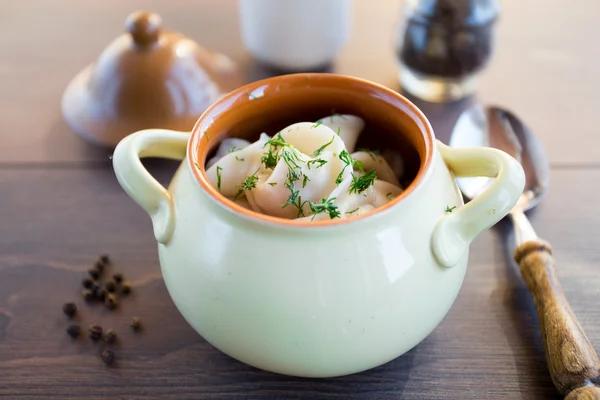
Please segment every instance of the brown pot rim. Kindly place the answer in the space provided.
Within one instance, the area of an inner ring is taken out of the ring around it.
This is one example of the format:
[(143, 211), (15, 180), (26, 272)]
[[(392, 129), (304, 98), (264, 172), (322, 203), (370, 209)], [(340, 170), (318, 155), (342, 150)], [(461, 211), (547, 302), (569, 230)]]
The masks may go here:
[[(234, 212), (259, 222), (265, 222), (284, 227), (308, 227), (331, 226), (345, 224), (365, 219), (390, 209), (403, 201), (420, 186), (428, 172), (432, 163), (435, 150), (435, 137), (431, 125), (421, 110), (403, 95), (380, 84), (360, 78), (338, 74), (324, 73), (296, 73), (269, 78), (247, 84), (226, 94), (210, 106), (200, 117), (192, 130), (190, 139), (187, 147), (186, 158), (190, 169), (195, 180), (213, 200)], [(420, 166), (415, 178), (399, 196), (385, 204), (361, 215), (335, 219), (314, 221), (306, 220), (287, 219), (263, 214), (243, 207), (223, 196), (207, 179), (205, 167), (206, 157), (212, 149), (220, 144), (221, 136), (214, 137), (206, 135), (205, 131), (221, 112), (242, 101), (254, 101), (248, 93), (253, 93), (256, 89), (285, 82), (289, 83), (301, 80), (310, 80), (311, 84), (325, 82), (333, 83), (358, 84), (370, 87), (387, 95), (402, 103), (405, 109), (398, 111), (404, 113), (418, 125), (424, 141), (424, 158), (421, 154)]]

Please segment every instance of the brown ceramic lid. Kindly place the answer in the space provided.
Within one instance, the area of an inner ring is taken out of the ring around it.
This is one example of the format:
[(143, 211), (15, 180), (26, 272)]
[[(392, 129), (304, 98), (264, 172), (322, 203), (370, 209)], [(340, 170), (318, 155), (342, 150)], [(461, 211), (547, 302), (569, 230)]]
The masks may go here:
[(93, 143), (112, 148), (125, 136), (136, 131), (149, 128), (164, 128), (185, 131), (190, 131), (203, 111), (223, 94), (240, 86), (243, 82), (233, 62), (225, 56), (200, 47), (197, 43), (179, 33), (163, 30), (160, 15), (148, 12), (136, 12), (128, 16), (125, 24), (127, 32), (116, 39), (104, 50), (97, 61), (83, 70), (69, 83), (62, 100), (62, 109), (65, 120), (76, 133)]

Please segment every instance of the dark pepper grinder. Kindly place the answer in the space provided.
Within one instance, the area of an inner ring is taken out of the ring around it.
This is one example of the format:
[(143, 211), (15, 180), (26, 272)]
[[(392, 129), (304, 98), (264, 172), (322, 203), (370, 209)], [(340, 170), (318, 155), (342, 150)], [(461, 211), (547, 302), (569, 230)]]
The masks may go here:
[(500, 11), (498, 2), (494, 0), (405, 0), (404, 16), (399, 28), (397, 56), (399, 63), (399, 80), (404, 90), (412, 95), (427, 101), (436, 102), (452, 102), (473, 94), (476, 89), (476, 77), (488, 63), (492, 53), (494, 38), (494, 26)]

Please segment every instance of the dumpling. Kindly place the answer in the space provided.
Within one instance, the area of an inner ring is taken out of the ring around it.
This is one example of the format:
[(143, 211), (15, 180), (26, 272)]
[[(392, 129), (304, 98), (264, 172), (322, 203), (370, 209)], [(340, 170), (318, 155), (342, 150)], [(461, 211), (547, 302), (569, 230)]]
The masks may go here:
[(219, 190), (219, 192), (228, 197), (233, 197), (239, 194), (240, 188), (240, 184), (249, 178), (261, 166), (261, 155), (263, 147), (270, 137), (263, 133), (257, 141), (241, 149), (226, 154), (215, 162), (211, 167), (206, 170), (207, 177), (211, 184)]
[(364, 151), (359, 151), (352, 154), (352, 158), (361, 162), (365, 170), (376, 170), (377, 178), (395, 185), (400, 186), (398, 179), (390, 166), (382, 156), (374, 152)]
[(206, 167), (209, 168), (220, 159), (229, 153), (246, 147), (250, 145), (250, 142), (246, 140), (237, 138), (226, 138), (221, 142), (217, 151), (213, 157), (207, 162)]
[(396, 150), (386, 149), (382, 152), (382, 156), (385, 160), (392, 170), (395, 176), (399, 179), (404, 175), (404, 164), (403, 160), (401, 156)]
[(347, 114), (334, 114), (332, 115), (321, 119), (323, 125), (328, 127), (335, 132), (338, 133), (345, 145), (346, 149), (351, 154), (355, 149), (358, 138), (365, 125), (364, 120), (356, 116)]
[(317, 125), (313, 123), (299, 123), (290, 126), (279, 133), (265, 148), (267, 158), (271, 154), (276, 161), (271, 166), (264, 163), (258, 175), (258, 182), (255, 188), (246, 193), (250, 203), (263, 212), (270, 215), (285, 218), (295, 218), (310, 214), (310, 204), (321, 200), (329, 195), (337, 186), (336, 181), (341, 173), (341, 179), (351, 174), (352, 168), (344, 168), (344, 162), (338, 156), (345, 150), (344, 143), (338, 135), (325, 125)]
[(242, 206), (267, 215), (289, 219), (307, 219), (316, 220), (342, 218), (363, 214), (383, 205), (400, 194), (402, 189), (391, 167), (382, 156), (368, 151), (352, 152), (365, 122), (356, 116), (336, 114), (314, 122), (303, 122), (292, 124), (271, 137), (263, 133), (259, 140), (240, 149), (229, 153), (230, 147), (246, 144), (242, 141), (234, 142), (231, 138), (221, 145), (207, 167), (208, 179), (221, 193)]

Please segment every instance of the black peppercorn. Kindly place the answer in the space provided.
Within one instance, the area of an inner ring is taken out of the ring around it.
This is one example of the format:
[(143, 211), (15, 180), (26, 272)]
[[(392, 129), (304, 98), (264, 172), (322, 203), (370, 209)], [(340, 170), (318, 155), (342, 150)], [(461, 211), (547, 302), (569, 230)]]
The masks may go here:
[(137, 317), (133, 317), (131, 325), (132, 329), (136, 331), (140, 331), (142, 327), (140, 319)]
[(108, 255), (109, 254), (104, 254), (99, 257), (99, 261), (106, 265), (110, 264), (110, 259)]
[(117, 335), (115, 330), (113, 329), (109, 329), (105, 332), (104, 337), (105, 342), (109, 343), (113, 343), (116, 341)]
[(106, 283), (105, 287), (106, 291), (110, 293), (114, 293), (116, 290), (116, 284), (114, 281), (110, 281)]
[(84, 278), (82, 282), (82, 286), (85, 288), (91, 288), (94, 283), (91, 279), (87, 278)]
[(94, 341), (98, 341), (102, 336), (102, 332), (103, 332), (102, 328), (98, 325), (92, 324), (88, 329), (90, 339)]
[(114, 362), (115, 356), (114, 352), (113, 351), (109, 349), (105, 349), (101, 354), (101, 357), (103, 361), (106, 365), (110, 365)]
[(94, 299), (95, 297), (95, 295), (93, 291), (89, 289), (86, 289), (82, 290), (82, 295), (85, 301), (90, 301)]
[(98, 260), (100, 261), (96, 261), (96, 263), (94, 265), (94, 269), (99, 270), (97, 271), (101, 274), (104, 271), (105, 265), (102, 261)]
[(109, 293), (107, 293), (105, 298), (104, 301), (105, 306), (110, 309), (115, 309), (118, 305), (118, 300), (115, 294)]
[(66, 331), (70, 337), (71, 336), (74, 339), (78, 337), (80, 334), (80, 326), (75, 324), (72, 324), (71, 326), (70, 324)]
[(121, 293), (125, 295), (128, 295), (131, 291), (131, 284), (129, 281), (125, 281), (121, 286)]
[(101, 301), (105, 301), (106, 297), (108, 293), (106, 290), (107, 289), (103, 289), (98, 291), (96, 297)]
[(92, 268), (88, 270), (88, 274), (95, 280), (98, 280), (100, 276), (100, 270), (99, 272), (96, 268)]
[(62, 308), (64, 314), (71, 318), (76, 314), (77, 308), (75, 304), (71, 302), (67, 303), (65, 303)]
[(117, 273), (113, 275), (113, 280), (118, 284), (122, 282), (123, 280), (123, 275), (121, 273)]

